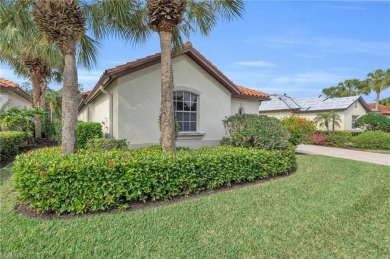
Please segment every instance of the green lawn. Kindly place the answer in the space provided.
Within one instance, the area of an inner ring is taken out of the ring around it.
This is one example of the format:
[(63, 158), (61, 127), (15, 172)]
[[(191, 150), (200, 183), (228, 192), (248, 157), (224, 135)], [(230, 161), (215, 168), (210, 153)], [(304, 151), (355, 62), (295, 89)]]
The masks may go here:
[(298, 171), (291, 176), (260, 184), (217, 193), (165, 206), (127, 212), (62, 220), (46, 221), (26, 217), (15, 213), (12, 207), (16, 204), (15, 195), (12, 186), (12, 171), (8, 168), (0, 170), (0, 258), (53, 258), (132, 258), (136, 257), (151, 258), (227, 258), (272, 257), (315, 258), (319, 257), (356, 258), (390, 258), (390, 167), (320, 156), (298, 156)]

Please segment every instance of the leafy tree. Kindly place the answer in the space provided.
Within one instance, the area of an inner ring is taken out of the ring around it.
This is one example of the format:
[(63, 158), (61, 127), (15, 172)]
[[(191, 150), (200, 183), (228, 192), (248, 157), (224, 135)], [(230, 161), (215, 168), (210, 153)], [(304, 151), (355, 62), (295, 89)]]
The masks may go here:
[(357, 79), (349, 79), (351, 80), (346, 80), (343, 82), (339, 82), (338, 86), (333, 86), (328, 88), (324, 88), (322, 91), (326, 96), (331, 98), (338, 97), (343, 97), (354, 96), (362, 94), (368, 94), (369, 92), (367, 89), (363, 88), (362, 82)]
[(43, 116), (45, 112), (41, 109), (37, 108), (22, 108), (22, 109), (15, 107), (13, 107), (2, 114), (1, 119), (1, 126), (6, 128), (10, 130), (15, 130), (19, 131), (32, 132), (34, 127), (34, 124), (35, 116), (40, 115), (38, 116)]
[(379, 110), (380, 94), (381, 92), (390, 86), (390, 68), (385, 71), (381, 69), (378, 69), (373, 72), (368, 73), (367, 77), (368, 77), (364, 82), (363, 80), (364, 87), (369, 91), (374, 91), (376, 94), (376, 103), (375, 110)]
[(379, 101), (379, 103), (386, 106), (390, 106), (390, 97), (386, 97), (388, 98), (384, 98)]
[(151, 29), (159, 34), (161, 50), (161, 108), (160, 112), (161, 120), (161, 137), (162, 147), (164, 151), (175, 150), (175, 130), (173, 100), (173, 76), (171, 60), (172, 51), (171, 42), (181, 42), (180, 32), (184, 32), (187, 36), (198, 27), (202, 35), (208, 35), (217, 22), (219, 16), (228, 20), (231, 20), (236, 17), (240, 17), (243, 11), (243, 0), (196, 1), (192, 0), (146, 0), (148, 23)]
[(358, 127), (363, 127), (367, 130), (370, 131), (381, 130), (386, 132), (390, 132), (390, 118), (386, 117), (385, 115), (376, 113), (374, 112), (370, 112), (360, 117), (356, 120), (355, 125)]
[(330, 124), (332, 124), (332, 131), (334, 131), (336, 126), (339, 127), (340, 127), (340, 123), (342, 122), (339, 114), (338, 114), (333, 111), (329, 111), (331, 112), (318, 113), (314, 120), (318, 123), (320, 127), (326, 127), (327, 131), (329, 131)]

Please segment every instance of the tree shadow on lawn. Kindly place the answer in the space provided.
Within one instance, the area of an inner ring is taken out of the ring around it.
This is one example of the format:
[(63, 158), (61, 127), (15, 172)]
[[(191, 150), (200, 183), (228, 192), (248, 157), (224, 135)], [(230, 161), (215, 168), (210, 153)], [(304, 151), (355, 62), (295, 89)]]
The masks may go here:
[(69, 219), (86, 217), (96, 215), (101, 215), (118, 213), (150, 208), (169, 205), (184, 201), (195, 199), (205, 196), (211, 195), (218, 192), (230, 191), (238, 188), (242, 188), (250, 186), (262, 184), (271, 181), (277, 180), (291, 175), (296, 172), (296, 168), (292, 168), (287, 174), (270, 177), (265, 179), (258, 179), (250, 182), (246, 182), (232, 183), (231, 186), (225, 186), (221, 187), (211, 190), (205, 190), (195, 194), (177, 196), (169, 200), (157, 200), (159, 201), (148, 200), (145, 202), (138, 202), (140, 201), (126, 203), (129, 207), (126, 209), (113, 208), (108, 210), (102, 211), (90, 211), (83, 214), (72, 214), (68, 213), (64, 214), (46, 213), (39, 213), (31, 209), (28, 204), (20, 204), (15, 207), (15, 211), (20, 214), (24, 215), (28, 217), (38, 218), (44, 220), (52, 220)]

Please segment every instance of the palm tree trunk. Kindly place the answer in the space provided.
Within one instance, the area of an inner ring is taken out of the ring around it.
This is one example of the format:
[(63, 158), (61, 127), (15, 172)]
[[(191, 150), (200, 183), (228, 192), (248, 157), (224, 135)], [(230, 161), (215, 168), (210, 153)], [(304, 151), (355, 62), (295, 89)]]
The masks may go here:
[[(35, 108), (39, 108), (40, 106), (40, 100), (41, 90), (40, 83), (41, 79), (39, 73), (35, 72), (37, 71), (33, 71), (29, 73), (31, 78), (32, 84), (32, 107)], [(38, 114), (37, 116), (36, 114), (34, 122), (35, 132), (35, 138), (39, 139), (40, 137), (41, 139), (41, 118)]]
[(62, 111), (62, 152), (66, 154), (70, 154), (76, 152), (76, 138), (77, 116), (77, 109), (78, 105), (77, 101), (78, 83), (76, 63), (75, 52), (76, 48), (74, 43), (68, 43), (67, 46), (62, 47), (67, 49), (63, 51), (64, 55), (65, 66), (63, 76), (63, 88)]
[(379, 109), (379, 105), (380, 95), (380, 91), (377, 91), (376, 94), (376, 101), (375, 110), (378, 111)]
[(172, 32), (160, 31), (159, 34), (160, 38), (161, 56), (161, 123), (161, 142), (163, 151), (174, 151), (176, 147), (175, 138), (174, 112), (173, 105), (173, 78), (171, 56), (171, 46)]

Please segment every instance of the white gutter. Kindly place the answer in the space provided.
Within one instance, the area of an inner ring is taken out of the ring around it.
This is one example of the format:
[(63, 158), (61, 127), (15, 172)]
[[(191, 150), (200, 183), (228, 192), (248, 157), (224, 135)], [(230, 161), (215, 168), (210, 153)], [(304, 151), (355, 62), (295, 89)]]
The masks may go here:
[(103, 88), (103, 85), (100, 85), (100, 88), (101, 92), (107, 95), (108, 95), (109, 99), (109, 128), (108, 137), (111, 138), (113, 137), (113, 95), (107, 91)]

